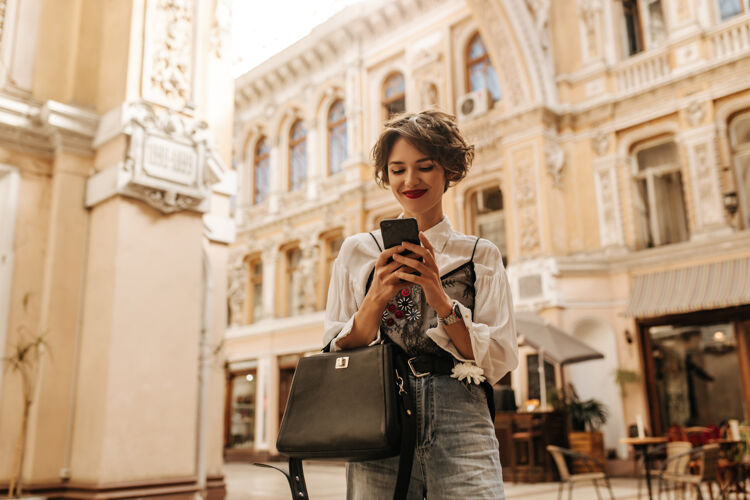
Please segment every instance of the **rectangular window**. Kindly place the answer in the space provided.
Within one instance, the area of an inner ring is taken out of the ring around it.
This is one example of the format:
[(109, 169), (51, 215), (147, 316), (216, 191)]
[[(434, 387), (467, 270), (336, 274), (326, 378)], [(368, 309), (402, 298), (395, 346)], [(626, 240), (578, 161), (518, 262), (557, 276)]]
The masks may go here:
[(723, 21), (731, 18), (742, 13), (747, 11), (747, 6), (743, 6), (743, 0), (717, 0), (717, 3), (721, 20)]
[[(540, 399), (540, 386), (539, 357), (537, 354), (531, 354), (527, 356), (528, 399)], [(556, 381), (554, 366), (549, 362), (544, 360), (544, 376), (547, 396), (551, 395), (556, 386), (555, 379)]]
[(639, 171), (635, 176), (634, 209), (638, 226), (639, 244), (643, 247), (653, 247), (685, 241), (689, 238), (682, 177), (675, 142), (668, 142), (639, 151), (636, 156)]
[(623, 20), (623, 27), (627, 45), (626, 49), (629, 56), (631, 56), (642, 51), (643, 49), (640, 14), (637, 0), (622, 0)]
[(503, 203), (502, 191), (497, 187), (493, 187), (479, 191), (472, 196), (472, 213), (474, 221), (474, 234), (479, 237), (486, 239), (494, 243), (500, 250), (503, 257), (503, 263), (507, 266), (507, 248), (506, 225)]

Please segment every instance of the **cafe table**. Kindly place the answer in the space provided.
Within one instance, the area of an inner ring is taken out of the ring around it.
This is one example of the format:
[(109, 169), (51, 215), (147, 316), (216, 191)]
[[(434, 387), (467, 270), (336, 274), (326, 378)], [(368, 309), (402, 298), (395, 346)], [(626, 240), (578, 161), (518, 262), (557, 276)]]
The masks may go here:
[(647, 488), (649, 500), (653, 499), (650, 473), (651, 469), (650, 457), (648, 450), (651, 446), (665, 443), (669, 440), (665, 437), (629, 437), (627, 438), (621, 438), (620, 443), (626, 444), (632, 446), (637, 454), (641, 454), (643, 456)]

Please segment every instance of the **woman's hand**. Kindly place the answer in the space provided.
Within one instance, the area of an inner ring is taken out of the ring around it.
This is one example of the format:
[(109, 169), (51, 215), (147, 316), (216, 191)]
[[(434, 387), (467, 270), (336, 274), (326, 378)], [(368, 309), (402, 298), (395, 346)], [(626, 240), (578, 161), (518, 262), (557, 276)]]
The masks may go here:
[(403, 241), (402, 246), (416, 256), (421, 257), (421, 261), (410, 256), (394, 255), (394, 261), (398, 263), (418, 271), (419, 275), (411, 274), (402, 269), (396, 270), (394, 274), (401, 280), (420, 285), (428, 303), (437, 313), (439, 317), (446, 317), (451, 313), (452, 302), (444, 290), (432, 246), (424, 233), (420, 231), (419, 236), (422, 246)]
[(383, 251), (376, 262), (371, 285), (354, 317), (352, 328), (350, 333), (336, 342), (337, 346), (343, 349), (350, 349), (367, 345), (375, 339), (380, 325), (383, 311), (388, 301), (392, 299), (399, 290), (403, 288), (403, 283), (398, 275), (403, 264), (391, 259), (399, 253), (406, 249), (402, 246), (396, 246)]
[(397, 273), (403, 272), (404, 264), (395, 259), (400, 256), (399, 253), (407, 249), (402, 246), (395, 246), (383, 251), (377, 260), (375, 266), (372, 283), (366, 297), (371, 297), (375, 303), (381, 306), (381, 313), (387, 302), (393, 298), (403, 286), (401, 279)]

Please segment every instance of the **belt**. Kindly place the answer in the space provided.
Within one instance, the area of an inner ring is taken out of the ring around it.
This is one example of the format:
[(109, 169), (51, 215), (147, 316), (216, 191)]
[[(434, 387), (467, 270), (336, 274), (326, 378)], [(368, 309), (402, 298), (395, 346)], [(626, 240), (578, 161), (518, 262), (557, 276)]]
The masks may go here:
[(408, 358), (407, 362), (414, 376), (418, 378), (430, 375), (446, 375), (451, 374), (455, 364), (453, 358), (449, 357), (442, 357), (425, 354), (420, 355)]

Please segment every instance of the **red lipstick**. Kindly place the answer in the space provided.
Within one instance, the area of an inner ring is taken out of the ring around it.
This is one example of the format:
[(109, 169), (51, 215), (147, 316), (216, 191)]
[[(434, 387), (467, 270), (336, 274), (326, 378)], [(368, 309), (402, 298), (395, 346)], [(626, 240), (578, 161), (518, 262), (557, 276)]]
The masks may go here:
[(421, 190), (414, 190), (404, 191), (403, 193), (407, 198), (414, 199), (418, 198), (425, 194), (428, 191), (425, 189)]

